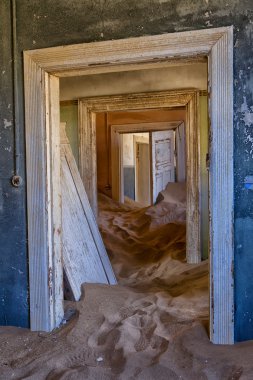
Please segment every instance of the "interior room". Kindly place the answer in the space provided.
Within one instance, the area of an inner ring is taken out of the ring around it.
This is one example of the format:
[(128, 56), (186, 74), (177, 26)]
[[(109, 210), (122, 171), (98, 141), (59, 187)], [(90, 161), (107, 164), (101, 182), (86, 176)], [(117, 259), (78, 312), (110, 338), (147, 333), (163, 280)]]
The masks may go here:
[(77, 380), (226, 379), (251, 379), (253, 374), (252, 347), (253, 328), (252, 235), (252, 188), (252, 5), (246, 0), (229, 2), (149, 0), (132, 1), (112, 0), (78, 1), (1, 0), (0, 5), (0, 56), (0, 224), (2, 248), (0, 254), (0, 379)]
[[(187, 155), (186, 130), (188, 126), (188, 116), (186, 106), (172, 107), (129, 109), (95, 113), (96, 165), (96, 182), (98, 209), (93, 209), (105, 247), (118, 283), (138, 289), (154, 288), (166, 292), (171, 285), (171, 274), (179, 274), (185, 282), (187, 273), (187, 281), (192, 288), (198, 288), (198, 292), (187, 301), (187, 311), (191, 317), (194, 313), (203, 319), (208, 331), (208, 173), (206, 163), (208, 151), (207, 62), (168, 67), (157, 70), (145, 70), (112, 74), (87, 76), (78, 78), (63, 78), (60, 82), (60, 122), (65, 123), (66, 133), (75, 161), (80, 170), (80, 120), (83, 116), (80, 111), (82, 99), (88, 100), (94, 96), (111, 96), (149, 91), (157, 92), (167, 90), (175, 91), (181, 87), (195, 89), (198, 93), (198, 106), (200, 161), (200, 174), (201, 180), (199, 185), (201, 218), (200, 227), (200, 261), (194, 265), (187, 264), (186, 248), (187, 244), (186, 230), (192, 226), (186, 223), (187, 205), (187, 161), (192, 158)], [(119, 192), (117, 196), (113, 190), (113, 176), (117, 178)], [(88, 282), (97, 282), (98, 275)], [(110, 82), (110, 91), (106, 84)], [(116, 156), (118, 163), (114, 165)], [(160, 286), (156, 285), (159, 278)], [(116, 140), (112, 137), (117, 134)]]

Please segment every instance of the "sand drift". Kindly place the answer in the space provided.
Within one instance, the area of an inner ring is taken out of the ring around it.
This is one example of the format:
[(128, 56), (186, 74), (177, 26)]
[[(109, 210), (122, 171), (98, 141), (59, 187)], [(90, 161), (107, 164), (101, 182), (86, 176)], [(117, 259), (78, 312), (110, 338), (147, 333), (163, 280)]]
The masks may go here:
[(82, 299), (78, 302), (66, 302), (66, 320), (61, 327), (50, 333), (39, 333), (11, 327), (0, 327), (0, 379), (68, 380), (91, 379), (97, 380), (132, 379), (154, 380), (183, 379), (187, 380), (208, 379), (253, 379), (253, 342), (242, 343), (234, 346), (216, 346), (210, 343), (208, 337), (208, 261), (196, 265), (188, 265), (185, 260), (185, 203), (173, 203), (163, 198), (157, 205), (143, 209), (137, 207), (130, 202), (121, 206), (101, 194), (99, 198), (99, 226), (117, 278), (120, 285), (83, 284), (82, 289)]

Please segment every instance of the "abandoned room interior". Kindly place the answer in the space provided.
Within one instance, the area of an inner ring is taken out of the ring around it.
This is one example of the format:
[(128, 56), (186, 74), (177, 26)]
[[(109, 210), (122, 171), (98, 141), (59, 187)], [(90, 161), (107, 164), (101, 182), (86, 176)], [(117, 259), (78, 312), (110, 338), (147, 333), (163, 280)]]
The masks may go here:
[(231, 379), (251, 379), (253, 375), (253, 325), (252, 236), (253, 144), (252, 59), (253, 11), (251, 1), (181, 0), (175, 3), (169, 0), (142, 0), (138, 2), (116, 0), (40, 2), (36, 0), (2, 0), (0, 7), (1, 23), (0, 128), (0, 212), (1, 236), (0, 379)]

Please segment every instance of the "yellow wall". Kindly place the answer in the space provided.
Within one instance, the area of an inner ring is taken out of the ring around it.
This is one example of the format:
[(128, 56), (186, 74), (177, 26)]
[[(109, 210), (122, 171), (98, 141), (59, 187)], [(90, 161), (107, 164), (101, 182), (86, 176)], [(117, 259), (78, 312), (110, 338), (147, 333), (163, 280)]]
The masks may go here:
[(78, 106), (77, 102), (63, 102), (60, 106), (60, 121), (62, 122), (66, 122), (66, 133), (68, 137), (74, 156), (78, 166), (78, 111)]

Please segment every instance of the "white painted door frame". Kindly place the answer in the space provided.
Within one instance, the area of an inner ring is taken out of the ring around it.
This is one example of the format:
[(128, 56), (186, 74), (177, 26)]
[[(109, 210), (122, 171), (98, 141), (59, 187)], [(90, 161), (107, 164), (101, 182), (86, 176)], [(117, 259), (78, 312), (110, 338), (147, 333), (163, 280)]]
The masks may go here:
[(83, 75), (160, 67), (165, 62), (175, 64), (175, 60), (190, 60), (200, 56), (208, 56), (210, 93), (210, 132), (211, 136), (210, 155), (210, 319), (210, 340), (215, 343), (233, 343), (234, 339), (233, 248), (233, 27), (218, 28), (109, 41), (63, 46), (24, 52), (25, 111), (26, 123), (27, 202), (28, 206), (28, 241), (29, 257), (31, 329), (49, 331), (59, 325), (63, 316), (61, 221), (61, 205), (59, 131), (59, 77)]
[[(178, 90), (174, 91), (169, 91), (151, 92), (122, 95), (115, 95), (84, 98), (79, 100), (79, 146), (80, 154), (79, 158), (80, 168), (80, 172), (90, 202), (95, 215), (97, 214), (97, 175), (96, 152), (96, 113), (119, 111), (123, 111), (185, 107), (186, 111), (186, 155), (188, 164), (187, 169), (187, 219), (186, 223), (187, 227), (186, 232), (187, 250), (186, 254), (188, 263), (196, 264), (201, 261), (200, 242), (200, 199), (199, 194), (200, 188), (199, 184), (200, 180), (200, 161), (199, 144), (200, 138), (198, 114), (199, 92), (195, 90)], [(112, 198), (117, 201), (123, 201), (122, 165), (119, 166), (122, 152), (120, 150), (121, 141), (120, 134), (128, 131), (123, 125), (111, 125), (111, 163)], [(141, 131), (146, 130), (152, 130), (152, 122), (148, 129), (147, 123), (141, 123), (139, 124), (131, 124), (131, 130)], [(175, 128), (181, 123), (177, 121), (165, 124), (161, 123), (155, 123), (160, 125), (160, 130), (167, 129), (169, 125)]]
[[(149, 122), (134, 124), (111, 125), (111, 158), (112, 166), (111, 164), (112, 178), (112, 195), (113, 199), (120, 202), (124, 203), (124, 194), (122, 177), (123, 177), (122, 170), (123, 172), (122, 153), (122, 146), (121, 135), (125, 133), (136, 133), (158, 131), (168, 130), (172, 129), (176, 129), (183, 121), (175, 121), (171, 122)], [(193, 201), (192, 196), (189, 200), (189, 204)], [(195, 144), (194, 146), (198, 151), (198, 145)], [(162, 96), (165, 94), (163, 92), (159, 94)], [(150, 96), (151, 100), (152, 99), (153, 92)], [(193, 166), (189, 166), (190, 171)], [(196, 153), (195, 157), (199, 156)], [(194, 199), (194, 202), (199, 201)], [(194, 204), (195, 209), (197, 204)], [(199, 258), (195, 260), (199, 261)], [(138, 94), (135, 94), (136, 97)], [(191, 176), (191, 173), (188, 174)], [(165, 104), (167, 105), (167, 101)]]
[[(112, 177), (112, 187), (113, 199), (122, 203), (124, 203), (124, 196), (123, 171), (122, 148), (121, 134), (126, 133), (137, 133), (172, 130), (176, 131), (180, 126), (186, 124), (182, 121), (174, 121), (172, 122), (147, 122), (134, 124), (111, 125), (111, 133)], [(188, 134), (188, 143), (195, 145), (189, 151), (196, 148), (195, 155), (196, 159), (199, 155), (199, 146), (195, 144), (194, 134)], [(191, 253), (188, 251), (188, 259), (189, 263), (197, 262), (201, 261), (201, 256), (200, 251), (196, 258), (190, 258)], [(153, 203), (152, 175), (153, 173), (152, 166), (151, 164), (150, 178), (151, 203)], [(188, 177), (194, 176), (191, 171), (194, 165), (188, 164)], [(195, 204), (190, 206), (187, 215), (190, 215), (191, 208), (197, 209), (199, 207)], [(194, 200), (198, 202), (197, 199), (191, 197), (188, 199), (187, 206)], [(197, 222), (190, 217), (187, 220), (189, 224)], [(192, 235), (190, 226), (187, 227), (189, 233), (189, 237)], [(201, 237), (195, 236), (194, 238), (195, 242)], [(193, 117), (192, 115), (188, 115), (188, 119)], [(198, 173), (200, 169), (198, 162), (198, 167)], [(199, 224), (199, 235), (200, 233), (200, 222)], [(152, 155), (150, 150), (150, 160)], [(195, 186), (197, 185), (197, 181), (195, 180)], [(190, 185), (192, 188), (192, 181)], [(184, 156), (186, 156), (185, 152)], [(197, 245), (195, 245), (196, 249)], [(151, 149), (151, 142), (150, 147)], [(136, 182), (136, 175), (135, 180)]]

